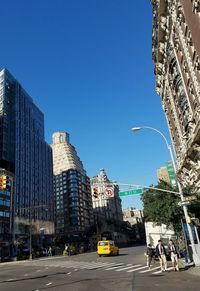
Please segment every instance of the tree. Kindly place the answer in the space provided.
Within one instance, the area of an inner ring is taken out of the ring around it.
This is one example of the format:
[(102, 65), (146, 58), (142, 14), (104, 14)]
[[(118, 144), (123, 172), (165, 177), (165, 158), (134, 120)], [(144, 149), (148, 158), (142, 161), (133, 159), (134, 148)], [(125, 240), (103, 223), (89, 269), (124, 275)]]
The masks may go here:
[[(178, 233), (181, 231), (181, 219), (184, 217), (182, 208), (178, 205), (179, 200), (180, 202), (180, 197), (176, 194), (153, 190), (154, 189), (150, 189), (146, 191), (145, 192), (141, 199), (142, 199), (144, 206), (144, 212), (145, 220), (154, 222), (158, 225), (165, 224), (168, 226), (172, 225), (175, 231)], [(154, 188), (159, 188), (171, 191), (176, 191), (171, 186), (166, 183), (162, 181), (158, 183), (158, 185)]]
[(188, 207), (188, 212), (191, 217), (194, 217), (199, 219), (200, 221), (200, 195), (198, 194), (193, 193), (193, 187), (191, 186), (186, 186), (188, 187), (184, 188), (183, 192), (185, 196), (196, 195), (197, 199), (198, 200), (193, 201)]

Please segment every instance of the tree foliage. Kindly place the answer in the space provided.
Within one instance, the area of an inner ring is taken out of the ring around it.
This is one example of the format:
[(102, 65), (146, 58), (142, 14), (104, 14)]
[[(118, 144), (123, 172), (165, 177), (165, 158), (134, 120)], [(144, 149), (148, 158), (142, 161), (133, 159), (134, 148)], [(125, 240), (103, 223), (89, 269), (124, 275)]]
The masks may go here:
[[(165, 224), (168, 226), (172, 225), (177, 233), (181, 230), (181, 220), (183, 217), (183, 213), (182, 209), (179, 205), (178, 207), (178, 202), (180, 201), (180, 197), (176, 194), (159, 191), (148, 189), (143, 195), (141, 199), (142, 199), (144, 206), (144, 212), (145, 220), (154, 222), (158, 225)], [(159, 188), (171, 191), (177, 191), (172, 188), (172, 187), (165, 183), (165, 182), (162, 181), (158, 183), (158, 185), (154, 188)]]
[(191, 186), (187, 186), (189, 187), (184, 188), (183, 193), (184, 191), (185, 196), (196, 195), (197, 199), (197, 200), (192, 202), (191, 205), (188, 206), (188, 211), (190, 216), (193, 217), (198, 218), (200, 221), (200, 194), (197, 194), (193, 193), (193, 187)]

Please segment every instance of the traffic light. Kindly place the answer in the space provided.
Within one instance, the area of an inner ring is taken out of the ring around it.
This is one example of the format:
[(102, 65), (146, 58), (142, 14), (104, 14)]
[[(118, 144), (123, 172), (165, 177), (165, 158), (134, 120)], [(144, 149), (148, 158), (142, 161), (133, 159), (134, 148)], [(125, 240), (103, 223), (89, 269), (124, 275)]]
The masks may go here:
[(9, 177), (5, 175), (1, 177), (2, 179), (2, 188), (0, 189), (7, 190), (9, 186)]
[(95, 186), (93, 189), (93, 196), (96, 198), (98, 198), (98, 190)]
[(3, 185), (2, 180), (3, 182), (2, 177), (0, 177), (0, 190), (4, 189), (3, 188)]

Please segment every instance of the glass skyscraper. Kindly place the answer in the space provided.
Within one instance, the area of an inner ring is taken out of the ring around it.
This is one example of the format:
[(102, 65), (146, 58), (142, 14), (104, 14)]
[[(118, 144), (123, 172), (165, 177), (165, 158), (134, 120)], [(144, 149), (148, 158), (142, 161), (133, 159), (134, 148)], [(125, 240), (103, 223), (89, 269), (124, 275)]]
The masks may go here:
[(54, 232), (53, 193), (53, 175), (52, 152), (51, 147), (44, 141), (44, 115), (36, 105), (28, 94), (12, 75), (5, 69), (0, 70), (0, 167), (14, 174), (14, 188), (12, 200), (13, 218), (12, 224), (13, 224), (12, 230), (16, 234), (23, 232), (23, 225), (31, 224), (34, 225), (34, 231), (37, 232), (42, 228), (49, 234)]

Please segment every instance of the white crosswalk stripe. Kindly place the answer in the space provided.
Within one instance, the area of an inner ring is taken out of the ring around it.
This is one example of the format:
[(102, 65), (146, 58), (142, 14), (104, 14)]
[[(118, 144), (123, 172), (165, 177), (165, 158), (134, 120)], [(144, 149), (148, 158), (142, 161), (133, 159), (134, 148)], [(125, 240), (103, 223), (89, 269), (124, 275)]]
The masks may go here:
[(106, 270), (113, 270), (123, 266), (124, 265), (125, 267), (125, 264), (123, 263), (119, 263), (121, 264), (116, 264), (115, 266), (105, 269)]
[(160, 268), (160, 266), (156, 267), (146, 270), (138, 272), (140, 273), (144, 273), (151, 272)]
[(147, 266), (143, 266), (135, 269), (129, 270), (126, 272), (133, 272), (147, 268), (149, 267)]
[(118, 271), (123, 271), (128, 269), (135, 268), (141, 266), (141, 264), (136, 264), (138, 265), (133, 265), (123, 268), (115, 270), (117, 271), (120, 272)]
[(162, 273), (162, 271), (160, 270), (152, 273), (154, 275)]
[(32, 265), (36, 266), (51, 267), (69, 268), (80, 269), (86, 269), (90, 270), (102, 268), (111, 268), (114, 266), (121, 266), (124, 264), (122, 263), (118, 264), (114, 263), (104, 262), (99, 262), (91, 261), (93, 262), (79, 261), (75, 261), (69, 260), (71, 261), (53, 262), (53, 261), (39, 260), (41, 261), (32, 262)]
[[(156, 266), (148, 270), (148, 266), (140, 264), (139, 263), (134, 265), (132, 264), (128, 264), (116, 262), (117, 263), (111, 262), (106, 262), (101, 260), (93, 261), (88, 261), (68, 260), (67, 258), (59, 261), (57, 260), (44, 260), (32, 261), (32, 265), (39, 267), (41, 270), (41, 267), (47, 268), (56, 267), (54, 268), (59, 268), (74, 269), (74, 271), (83, 270), (93, 270), (102, 269), (108, 271), (121, 272), (125, 272), (130, 273), (137, 272), (140, 274), (151, 274), (156, 275), (161, 273), (160, 269), (159, 271), (160, 266)], [(30, 265), (30, 262), (26, 262), (25, 265)], [(168, 268), (169, 271), (173, 268)]]
[(168, 267), (166, 271), (170, 271), (173, 270), (173, 267)]

